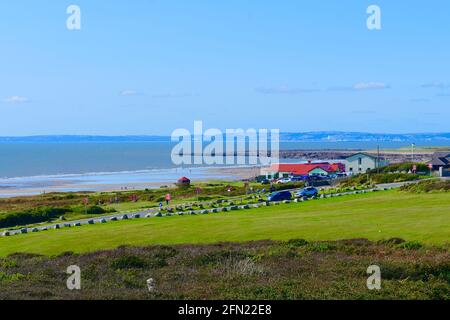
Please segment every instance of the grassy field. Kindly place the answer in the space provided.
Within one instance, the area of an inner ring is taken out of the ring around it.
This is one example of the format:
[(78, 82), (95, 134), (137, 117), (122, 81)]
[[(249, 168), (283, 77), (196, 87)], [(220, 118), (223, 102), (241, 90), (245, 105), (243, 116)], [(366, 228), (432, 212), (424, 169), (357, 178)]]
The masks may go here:
[(77, 228), (65, 229), (0, 238), (0, 257), (18, 252), (35, 253), (49, 255), (55, 255), (68, 252), (82, 253), (105, 249), (112, 249), (122, 245), (135, 245), (139, 246), (159, 244), (204, 244), (228, 241), (245, 241), (269, 239), (274, 240), (284, 240), (302, 238), (309, 241), (363, 238), (374, 240), (399, 237), (409, 241), (415, 240), (428, 244), (442, 245), (448, 243), (450, 236), (450, 193), (417, 194), (395, 191), (385, 191), (367, 194), (309, 201), (305, 203), (295, 203), (234, 212), (192, 216), (179, 216), (111, 222), (100, 225), (89, 225)]

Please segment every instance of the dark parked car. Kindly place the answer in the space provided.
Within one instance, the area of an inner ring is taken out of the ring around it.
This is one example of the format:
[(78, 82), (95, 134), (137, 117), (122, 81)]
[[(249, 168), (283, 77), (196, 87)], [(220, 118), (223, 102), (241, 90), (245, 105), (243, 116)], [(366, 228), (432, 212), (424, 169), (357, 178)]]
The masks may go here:
[(292, 198), (292, 194), (288, 191), (278, 191), (280, 192), (275, 192), (269, 195), (268, 197), (268, 201), (276, 201), (291, 200)]

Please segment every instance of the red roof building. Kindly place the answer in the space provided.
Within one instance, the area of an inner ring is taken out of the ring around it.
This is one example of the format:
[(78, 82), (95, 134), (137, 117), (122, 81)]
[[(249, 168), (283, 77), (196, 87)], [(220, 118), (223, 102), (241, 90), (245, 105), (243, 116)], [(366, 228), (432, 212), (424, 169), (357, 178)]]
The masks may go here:
[(178, 184), (190, 184), (191, 180), (186, 177), (180, 177), (182, 178), (178, 179)]
[(315, 171), (323, 170), (326, 174), (330, 174), (337, 173), (345, 171), (345, 165), (341, 163), (334, 163), (323, 162), (319, 163), (294, 164), (274, 164), (266, 170), (266, 175), (271, 175), (273, 178), (276, 173), (279, 176), (291, 175), (298, 176), (303, 176), (311, 174), (314, 169), (319, 169)]

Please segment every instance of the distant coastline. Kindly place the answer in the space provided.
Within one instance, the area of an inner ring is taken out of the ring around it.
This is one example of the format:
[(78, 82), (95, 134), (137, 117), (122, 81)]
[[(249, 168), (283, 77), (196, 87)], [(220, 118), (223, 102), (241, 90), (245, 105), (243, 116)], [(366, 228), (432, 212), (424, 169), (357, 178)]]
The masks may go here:
[[(302, 132), (294, 133), (284, 132), (280, 133), (280, 142), (376, 142), (414, 142), (447, 141), (450, 143), (450, 133), (406, 133), (402, 134), (382, 133), (348, 132), (330, 131), (321, 131), (317, 132)], [(62, 142), (66, 143), (75, 142), (171, 142), (171, 136), (145, 135), (129, 135), (117, 136), (95, 135), (37, 135), (35, 136), (0, 136), (0, 143), (39, 143)]]

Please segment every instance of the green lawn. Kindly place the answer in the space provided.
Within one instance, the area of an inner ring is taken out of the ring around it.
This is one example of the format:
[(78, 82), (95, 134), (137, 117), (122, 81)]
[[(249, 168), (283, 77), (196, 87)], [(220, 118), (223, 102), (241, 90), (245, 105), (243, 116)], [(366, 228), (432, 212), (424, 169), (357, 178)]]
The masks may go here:
[(17, 252), (26, 252), (53, 255), (71, 251), (79, 253), (114, 248), (120, 245), (140, 245), (194, 243), (212, 243), (224, 241), (243, 241), (269, 239), (278, 240), (286, 240), (296, 238), (303, 238), (309, 240), (331, 240), (355, 238), (366, 238), (373, 240), (397, 237), (432, 244), (444, 244), (450, 242), (450, 193), (417, 194), (394, 191), (384, 191), (375, 193), (309, 201), (305, 203), (295, 203), (234, 212), (192, 216), (178, 216), (159, 218), (130, 220), (94, 225), (0, 238), (0, 257)]

